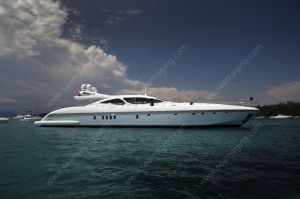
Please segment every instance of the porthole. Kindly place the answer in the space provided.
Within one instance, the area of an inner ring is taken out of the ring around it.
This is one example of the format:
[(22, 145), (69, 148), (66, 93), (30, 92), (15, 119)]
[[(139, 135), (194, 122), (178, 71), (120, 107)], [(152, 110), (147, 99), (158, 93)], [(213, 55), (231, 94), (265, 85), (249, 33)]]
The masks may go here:
[(139, 115), (136, 115), (136, 119), (139, 119)]
[(213, 114), (216, 114), (216, 112), (213, 112)]
[(116, 119), (116, 115), (115, 116), (114, 114), (113, 119)]
[(192, 115), (196, 115), (196, 113), (192, 113)]
[(105, 117), (103, 116), (105, 115), (102, 115), (102, 119), (103, 121)]
[(112, 117), (112, 116), (110, 115), (109, 117), (111, 121)]
[(151, 116), (151, 114), (147, 114), (147, 116)]
[(174, 115), (179, 115), (176, 113), (174, 113)]
[(205, 114), (203, 111), (201, 114)]
[(108, 120), (108, 116), (107, 115), (105, 116), (106, 120)]

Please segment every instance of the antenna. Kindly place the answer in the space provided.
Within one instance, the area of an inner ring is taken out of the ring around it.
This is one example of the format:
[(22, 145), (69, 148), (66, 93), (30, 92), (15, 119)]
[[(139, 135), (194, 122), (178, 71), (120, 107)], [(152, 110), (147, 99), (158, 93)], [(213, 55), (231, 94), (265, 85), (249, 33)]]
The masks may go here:
[(147, 96), (147, 87), (145, 87), (144, 90), (144, 95)]

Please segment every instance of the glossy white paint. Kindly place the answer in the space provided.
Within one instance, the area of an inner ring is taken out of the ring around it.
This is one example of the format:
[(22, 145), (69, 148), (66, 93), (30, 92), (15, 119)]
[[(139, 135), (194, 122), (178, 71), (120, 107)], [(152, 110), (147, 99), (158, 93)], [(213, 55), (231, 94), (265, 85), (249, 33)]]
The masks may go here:
[(103, 104), (102, 102), (113, 99), (140, 98), (157, 99), (149, 96), (139, 95), (121, 95), (117, 96), (112, 96), (109, 98), (95, 102), (85, 106), (81, 106), (64, 108), (51, 112), (40, 121), (35, 123), (37, 126), (66, 126), (68, 121), (78, 122), (78, 126), (158, 126), (167, 127), (180, 126), (191, 127), (217, 125), (241, 125), (257, 113), (259, 110), (253, 107), (206, 103), (178, 103), (166, 101), (152, 104), (131, 104), (125, 101), (124, 100), (124, 105), (108, 104)]

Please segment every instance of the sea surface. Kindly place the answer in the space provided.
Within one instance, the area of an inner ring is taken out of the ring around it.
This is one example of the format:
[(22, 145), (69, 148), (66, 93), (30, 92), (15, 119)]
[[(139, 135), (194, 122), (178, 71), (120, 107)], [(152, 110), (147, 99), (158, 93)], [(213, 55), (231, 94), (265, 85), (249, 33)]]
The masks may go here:
[(108, 198), (192, 198), (240, 198), (300, 198), (300, 120), (271, 120), (253, 119), (242, 128), (198, 128), (194, 129), (158, 128), (48, 128), (34, 127), (32, 122), (25, 122), (11, 121), (5, 124), (0, 124), (0, 199), (13, 198)]

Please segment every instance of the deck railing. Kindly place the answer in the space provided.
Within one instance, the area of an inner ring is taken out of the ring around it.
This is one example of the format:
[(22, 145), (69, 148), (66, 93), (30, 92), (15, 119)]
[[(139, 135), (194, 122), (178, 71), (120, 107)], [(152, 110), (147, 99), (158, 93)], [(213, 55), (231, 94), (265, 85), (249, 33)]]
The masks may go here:
[(225, 104), (232, 105), (243, 106), (247, 106), (254, 107), (259, 105), (259, 103), (255, 101), (245, 100), (207, 100), (205, 101), (200, 101), (203, 103), (210, 103)]

